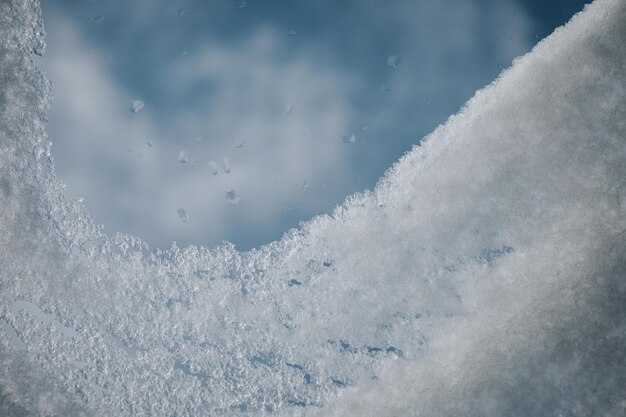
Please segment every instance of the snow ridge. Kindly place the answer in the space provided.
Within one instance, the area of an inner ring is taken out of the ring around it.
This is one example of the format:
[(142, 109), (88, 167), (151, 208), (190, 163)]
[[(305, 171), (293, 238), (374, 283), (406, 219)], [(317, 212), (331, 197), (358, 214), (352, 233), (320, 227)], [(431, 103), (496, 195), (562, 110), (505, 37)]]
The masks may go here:
[(213, 249), (194, 247), (151, 250), (137, 237), (125, 235), (106, 236), (87, 214), (80, 202), (69, 199), (55, 173), (44, 122), (51, 96), (49, 83), (33, 62), (32, 54), (42, 54), (45, 46), (39, 3), (34, 0), (0, 1), (0, 364), (0, 415), (186, 416), (245, 415), (466, 416), (622, 416), (626, 411), (626, 189), (626, 1), (598, 0), (523, 57), (390, 169), (373, 191), (353, 195), (330, 216), (316, 217), (274, 243), (243, 254), (227, 243)]

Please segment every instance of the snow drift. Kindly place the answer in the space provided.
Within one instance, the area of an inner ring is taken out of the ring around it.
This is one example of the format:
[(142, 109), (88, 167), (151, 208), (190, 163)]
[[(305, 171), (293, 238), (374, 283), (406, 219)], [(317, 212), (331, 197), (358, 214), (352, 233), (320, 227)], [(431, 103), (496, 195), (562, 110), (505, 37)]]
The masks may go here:
[(243, 254), (226, 244), (213, 249), (194, 247), (150, 251), (138, 237), (104, 234), (79, 203), (68, 198), (55, 174), (45, 131), (45, 115), (50, 103), (50, 86), (31, 58), (43, 52), (44, 38), (39, 5), (35, 0), (3, 0), (0, 11), (0, 415), (189, 416), (216, 415), (495, 416), (623, 416), (626, 411), (626, 231), (626, 1), (598, 0), (536, 47), (391, 168), (373, 191), (352, 196), (330, 216), (321, 216), (286, 234), (282, 240)]

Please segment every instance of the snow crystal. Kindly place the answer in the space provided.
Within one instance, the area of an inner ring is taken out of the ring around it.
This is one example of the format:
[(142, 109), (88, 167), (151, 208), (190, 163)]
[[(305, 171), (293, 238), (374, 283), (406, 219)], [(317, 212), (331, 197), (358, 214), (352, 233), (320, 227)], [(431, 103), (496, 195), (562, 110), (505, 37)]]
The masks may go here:
[(390, 55), (387, 59), (387, 65), (394, 68), (397, 68), (401, 59), (401, 56), (395, 55)]
[(344, 143), (348, 143), (351, 144), (356, 143), (356, 136), (352, 133), (348, 133), (343, 135), (342, 140)]
[(130, 112), (135, 113), (139, 112), (144, 106), (145, 104), (143, 101), (139, 100), (133, 100), (129, 109)]
[(181, 222), (186, 223), (188, 220), (188, 216), (186, 210), (183, 208), (179, 208), (177, 211), (177, 213)]
[(224, 173), (229, 174), (231, 171), (231, 166), (230, 159), (227, 157), (223, 157), (223, 169)]
[(374, 190), (351, 196), (330, 215), (316, 217), (276, 242), (248, 252), (239, 252), (229, 242), (212, 249), (193, 246), (150, 250), (140, 238), (124, 234), (109, 235), (90, 218), (81, 202), (70, 198), (54, 172), (44, 122), (50, 100), (50, 85), (33, 61), (32, 50), (44, 51), (40, 5), (34, 0), (0, 1), (0, 286), (0, 415), (125, 416), (293, 416), (623, 416), (626, 412), (626, 175), (626, 1), (598, 0), (522, 58), (399, 161), (385, 175)]
[(225, 197), (227, 201), (234, 205), (238, 204), (240, 197), (236, 192), (235, 190), (230, 190), (226, 192), (225, 193)]
[(207, 164), (212, 175), (217, 175), (219, 170), (219, 167), (217, 163), (213, 161), (209, 161)]
[(178, 162), (185, 164), (189, 162), (189, 153), (188, 151), (183, 149), (184, 150), (180, 150), (177, 157)]

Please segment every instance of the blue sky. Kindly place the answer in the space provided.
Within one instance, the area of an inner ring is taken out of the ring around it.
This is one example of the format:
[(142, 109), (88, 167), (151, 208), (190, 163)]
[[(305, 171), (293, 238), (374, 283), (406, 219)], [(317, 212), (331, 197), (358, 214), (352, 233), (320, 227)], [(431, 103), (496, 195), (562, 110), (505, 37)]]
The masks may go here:
[[(42, 0), (49, 47), (41, 62), (53, 84), (55, 99), (48, 120), (57, 171), (73, 197), (82, 197), (88, 210), (108, 232), (128, 232), (143, 238), (152, 247), (166, 247), (172, 242), (213, 246), (225, 239), (246, 250), (277, 239), (288, 229), (318, 214), (328, 213), (351, 193), (373, 188), (380, 176), (404, 153), (464, 104), (476, 90), (492, 81), (505, 67), (583, 7), (582, 1), (498, 0), (290, 1), (226, 0), (202, 1), (76, 1)], [(133, 100), (141, 100), (145, 106), (136, 113), (128, 110)]]

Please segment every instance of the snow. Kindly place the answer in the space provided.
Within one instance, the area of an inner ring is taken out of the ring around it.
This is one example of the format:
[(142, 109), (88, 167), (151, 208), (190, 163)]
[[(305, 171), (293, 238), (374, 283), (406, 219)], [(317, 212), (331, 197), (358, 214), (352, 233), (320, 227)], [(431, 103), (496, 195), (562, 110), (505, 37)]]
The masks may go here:
[(492, 416), (622, 416), (626, 411), (626, 202), (624, 196), (626, 181), (626, 3), (622, 0), (598, 0), (522, 58), (390, 169), (373, 191), (351, 196), (329, 216), (316, 217), (274, 243), (243, 254), (227, 243), (215, 248), (189, 247), (150, 250), (137, 236), (107, 235), (86, 213), (80, 201), (70, 199), (54, 172), (50, 146), (45, 134), (45, 115), (51, 100), (50, 86), (33, 61), (32, 52), (45, 50), (40, 8), (34, 0), (10, 0), (0, 3), (0, 242), (0, 415), (189, 416), (217, 415)]
[(132, 102), (131, 101), (130, 112), (135, 113), (139, 112), (145, 105), (145, 104), (143, 101), (139, 100), (134, 100)]

